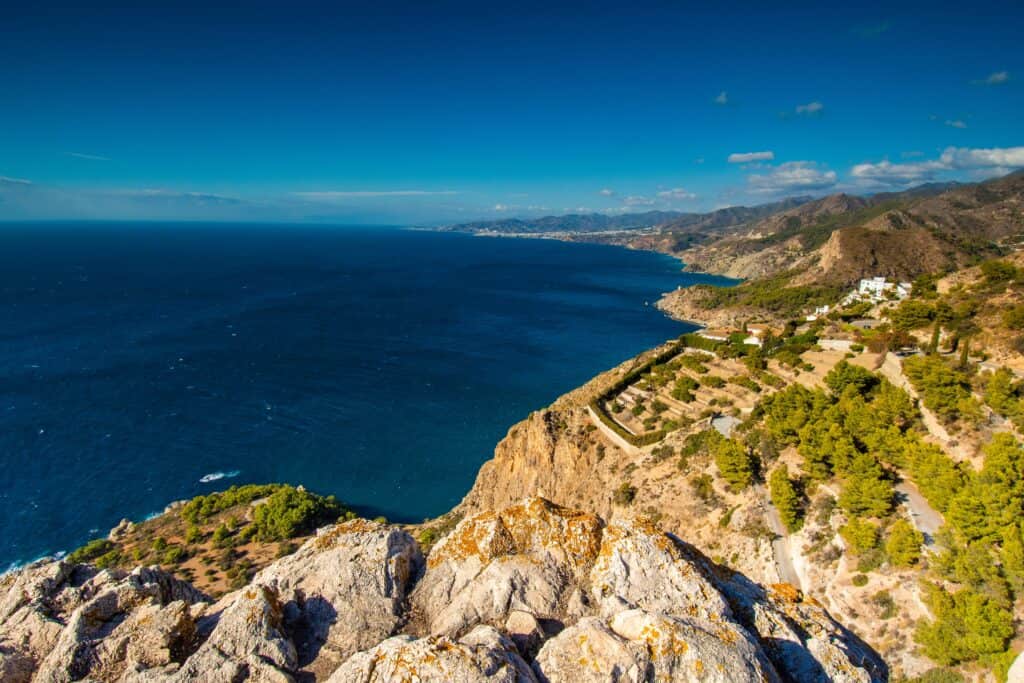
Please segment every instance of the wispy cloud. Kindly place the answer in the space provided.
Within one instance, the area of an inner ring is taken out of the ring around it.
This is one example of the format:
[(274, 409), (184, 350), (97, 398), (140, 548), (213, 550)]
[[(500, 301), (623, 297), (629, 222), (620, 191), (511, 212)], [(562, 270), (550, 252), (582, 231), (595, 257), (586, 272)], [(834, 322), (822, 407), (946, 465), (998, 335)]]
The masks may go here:
[(727, 163), (740, 164), (763, 161), (770, 161), (774, 160), (774, 153), (771, 151), (763, 151), (759, 152), (733, 153), (728, 156)]
[(111, 159), (107, 157), (98, 155), (82, 153), (78, 152), (68, 152), (67, 154), (72, 157), (85, 160), (100, 161), (110, 161)]
[(851, 33), (865, 39), (874, 39), (888, 32), (891, 28), (891, 24), (887, 21), (876, 23), (857, 26), (851, 29)]
[(796, 106), (795, 111), (797, 115), (804, 116), (817, 116), (821, 114), (824, 109), (824, 105), (819, 101), (813, 101), (806, 104), (803, 104)]
[(834, 171), (823, 168), (814, 161), (793, 161), (781, 164), (767, 173), (748, 175), (748, 183), (751, 192), (758, 194), (784, 194), (794, 192), (800, 192), (819, 191), (833, 187), (837, 182), (837, 175)]
[(988, 86), (1003, 85), (1010, 81), (1010, 73), (1007, 71), (998, 71), (990, 74), (985, 78), (972, 81), (975, 85), (984, 85)]
[(365, 198), (446, 196), (457, 195), (458, 191), (448, 190), (435, 191), (431, 190), (412, 190), (385, 190), (329, 191), (294, 192), (293, 195), (311, 200), (329, 201)]
[(692, 200), (697, 198), (697, 195), (683, 188), (673, 188), (657, 192), (657, 197), (667, 201), (679, 201)]
[(15, 185), (22, 185), (20, 186), (33, 185), (31, 180), (4, 176), (0, 176), (0, 184)]
[(948, 119), (943, 123), (947, 126), (959, 129), (965, 129), (968, 127), (967, 123), (960, 119), (952, 120)]
[(603, 188), (597, 192), (598, 194), (605, 197), (613, 197), (617, 194), (615, 191), (609, 188)]
[(1005, 148), (965, 148), (949, 147), (945, 149), (938, 159), (907, 163), (893, 163), (888, 160), (878, 162), (858, 164), (851, 169), (851, 175), (855, 180), (867, 185), (902, 186), (933, 180), (941, 173), (956, 171), (966, 171), (984, 176), (996, 174), (1024, 167), (1024, 146)]
[(712, 100), (715, 104), (723, 106), (730, 104), (730, 100), (727, 91), (722, 91)]

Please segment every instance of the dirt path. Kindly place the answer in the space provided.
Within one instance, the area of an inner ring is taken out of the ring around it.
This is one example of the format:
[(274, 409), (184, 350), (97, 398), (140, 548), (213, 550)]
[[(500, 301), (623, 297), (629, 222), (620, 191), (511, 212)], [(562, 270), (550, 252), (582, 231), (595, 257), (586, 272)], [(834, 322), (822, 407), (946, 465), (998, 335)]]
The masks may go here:
[(632, 445), (606, 425), (596, 414), (592, 407), (588, 406), (587, 410), (590, 418), (593, 423), (605, 436), (626, 453), (630, 455), (638, 455), (641, 453), (640, 449)]

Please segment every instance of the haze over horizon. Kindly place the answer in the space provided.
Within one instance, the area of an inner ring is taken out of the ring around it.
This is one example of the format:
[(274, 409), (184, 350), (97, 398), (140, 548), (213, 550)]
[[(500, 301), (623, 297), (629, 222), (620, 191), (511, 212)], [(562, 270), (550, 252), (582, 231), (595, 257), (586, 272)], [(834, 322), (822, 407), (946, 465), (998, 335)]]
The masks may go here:
[(790, 196), (899, 190), (929, 181), (975, 181), (1023, 167), (1024, 57), (1018, 36), (1024, 10), (1018, 3), (984, 2), (965, 14), (961, 5), (868, 3), (852, 11), (805, 4), (778, 11), (752, 4), (725, 12), (690, 3), (594, 4), (585, 10), (528, 3), (513, 10), (453, 2), (353, 7), (323, 3), (251, 3), (244, 11), (189, 2), (149, 9), (104, 2), (87, 8), (49, 3), (8, 8), (0, 35), (0, 59), (6, 67), (0, 121), (0, 219), (232, 220), (419, 224), (573, 212), (704, 211), (736, 204), (759, 204)]

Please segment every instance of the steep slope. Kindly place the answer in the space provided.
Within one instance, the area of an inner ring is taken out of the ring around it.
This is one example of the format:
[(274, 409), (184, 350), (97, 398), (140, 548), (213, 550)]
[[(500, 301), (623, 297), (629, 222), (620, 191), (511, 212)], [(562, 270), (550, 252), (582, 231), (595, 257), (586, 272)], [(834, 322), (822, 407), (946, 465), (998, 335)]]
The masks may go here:
[(866, 275), (884, 275), (907, 280), (924, 273), (960, 267), (981, 257), (997, 255), (1001, 245), (1016, 242), (1024, 232), (1024, 171), (974, 185), (938, 185), (863, 198), (840, 194), (807, 203), (742, 226), (717, 240), (689, 247), (677, 254), (691, 270), (711, 272), (742, 278), (767, 277), (786, 271), (804, 271), (798, 283), (847, 285)]
[(557, 682), (622, 680), (783, 681), (882, 681), (888, 673), (877, 656), (818, 607), (789, 588), (764, 588), (716, 566), (678, 539), (632, 518), (608, 520), (533, 497), (513, 506), (465, 518), (424, 557), (414, 538), (395, 528), (359, 519), (324, 529), (294, 554), (267, 567), (249, 585), (215, 603), (158, 570), (106, 571), (59, 561), (38, 564), (4, 578), (0, 586), (0, 673), (5, 681), (204, 681), (208, 682), (326, 680), (334, 682), (363, 681)]

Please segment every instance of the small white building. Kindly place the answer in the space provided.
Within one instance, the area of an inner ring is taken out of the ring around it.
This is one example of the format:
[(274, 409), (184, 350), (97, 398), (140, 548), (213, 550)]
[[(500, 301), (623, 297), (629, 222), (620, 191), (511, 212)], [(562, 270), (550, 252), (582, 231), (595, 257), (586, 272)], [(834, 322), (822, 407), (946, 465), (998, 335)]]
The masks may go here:
[(891, 281), (883, 276), (877, 276), (872, 278), (861, 279), (857, 289), (851, 292), (844, 298), (843, 303), (847, 305), (860, 302), (880, 303), (889, 300), (901, 300), (910, 295), (912, 287), (911, 282), (899, 282)]

